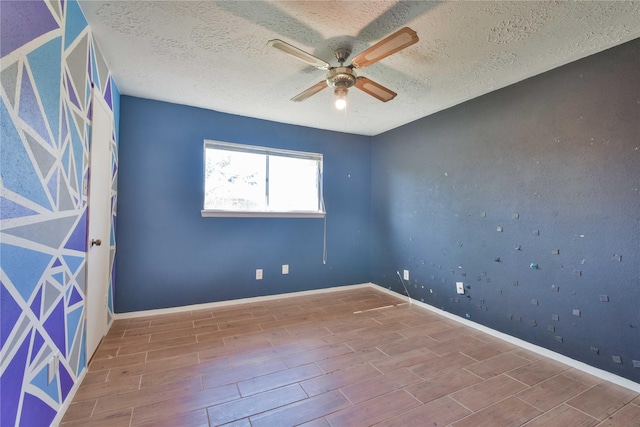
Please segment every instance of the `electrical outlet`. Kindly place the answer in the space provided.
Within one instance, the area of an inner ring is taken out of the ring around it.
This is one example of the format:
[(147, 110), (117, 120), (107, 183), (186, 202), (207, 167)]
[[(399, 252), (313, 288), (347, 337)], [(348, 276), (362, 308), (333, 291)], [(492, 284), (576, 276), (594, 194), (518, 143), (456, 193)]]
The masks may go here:
[(456, 282), (456, 288), (457, 294), (464, 294), (464, 283), (462, 282)]
[(58, 356), (59, 355), (56, 354), (52, 355), (48, 362), (47, 369), (47, 384), (50, 384), (58, 373)]
[(282, 274), (285, 275), (289, 274), (289, 265), (285, 264), (286, 265), (282, 265)]
[(404, 270), (403, 273), (403, 279), (405, 280), (409, 280), (409, 270)]
[(256, 280), (262, 280), (263, 278), (263, 270), (261, 269), (256, 269)]

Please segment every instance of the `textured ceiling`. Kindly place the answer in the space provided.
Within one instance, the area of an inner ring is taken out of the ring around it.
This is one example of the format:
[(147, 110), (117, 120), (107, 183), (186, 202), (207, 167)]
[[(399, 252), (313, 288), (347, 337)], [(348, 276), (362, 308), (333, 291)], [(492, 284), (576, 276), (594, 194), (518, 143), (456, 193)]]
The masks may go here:
[[(280, 122), (366, 135), (375, 135), (481, 95), (624, 42), (640, 37), (640, 1), (578, 2), (498, 1), (431, 2), (359, 1), (81, 1), (80, 4), (123, 94), (171, 102)], [(349, 90), (347, 111), (337, 111), (333, 106), (334, 95), (330, 88), (300, 103), (291, 102), (290, 98), (322, 80), (325, 73), (266, 45), (267, 40), (279, 38), (335, 65), (333, 50), (348, 46), (355, 55), (403, 26), (409, 26), (419, 34), (420, 42), (357, 72), (399, 93), (395, 99), (385, 104), (354, 88)]]

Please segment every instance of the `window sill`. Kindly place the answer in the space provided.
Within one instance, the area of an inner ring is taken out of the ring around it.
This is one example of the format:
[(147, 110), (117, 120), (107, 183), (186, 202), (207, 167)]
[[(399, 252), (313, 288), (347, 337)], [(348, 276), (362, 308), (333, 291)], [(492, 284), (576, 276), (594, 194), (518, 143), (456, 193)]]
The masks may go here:
[(235, 211), (213, 210), (201, 210), (201, 217), (225, 217), (248, 218), (323, 218), (326, 216), (326, 212), (282, 212), (260, 211)]

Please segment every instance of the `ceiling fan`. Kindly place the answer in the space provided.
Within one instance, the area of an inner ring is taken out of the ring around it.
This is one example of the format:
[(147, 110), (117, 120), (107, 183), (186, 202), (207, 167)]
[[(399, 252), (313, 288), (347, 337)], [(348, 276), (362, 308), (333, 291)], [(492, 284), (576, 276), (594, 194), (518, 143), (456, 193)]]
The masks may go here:
[(415, 43), (419, 40), (415, 31), (408, 27), (404, 27), (370, 47), (353, 58), (350, 65), (344, 65), (351, 52), (350, 48), (339, 48), (335, 50), (334, 55), (339, 63), (338, 67), (332, 67), (329, 63), (279, 39), (269, 40), (267, 45), (290, 55), (319, 69), (327, 70), (326, 79), (321, 81), (290, 99), (296, 102), (303, 101), (329, 86), (334, 88), (334, 92), (337, 97), (336, 108), (343, 110), (346, 106), (346, 96), (350, 87), (355, 87), (383, 102), (387, 102), (394, 98), (397, 94), (389, 89), (365, 77), (357, 75), (354, 69), (360, 69), (375, 63)]

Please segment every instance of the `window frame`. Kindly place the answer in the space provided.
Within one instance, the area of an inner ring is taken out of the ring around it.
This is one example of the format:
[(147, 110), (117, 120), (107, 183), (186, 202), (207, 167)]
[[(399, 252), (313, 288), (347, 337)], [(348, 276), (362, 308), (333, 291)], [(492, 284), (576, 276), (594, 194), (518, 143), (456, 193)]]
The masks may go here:
[[(307, 152), (290, 150), (243, 144), (225, 142), (205, 139), (203, 146), (203, 199), (202, 197), (203, 208), (201, 212), (202, 217), (263, 217), (286, 218), (324, 218), (326, 215), (323, 196), (323, 155), (319, 153)], [(206, 182), (206, 165), (207, 155), (206, 153), (209, 148), (246, 153), (266, 155), (265, 176), (266, 181), (265, 196), (268, 208), (269, 186), (269, 156), (273, 156), (302, 159), (307, 160), (312, 160), (318, 163), (318, 211), (297, 210), (289, 211), (266, 210), (262, 211), (248, 210), (207, 209), (204, 207)]]

